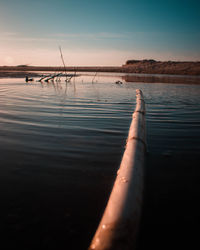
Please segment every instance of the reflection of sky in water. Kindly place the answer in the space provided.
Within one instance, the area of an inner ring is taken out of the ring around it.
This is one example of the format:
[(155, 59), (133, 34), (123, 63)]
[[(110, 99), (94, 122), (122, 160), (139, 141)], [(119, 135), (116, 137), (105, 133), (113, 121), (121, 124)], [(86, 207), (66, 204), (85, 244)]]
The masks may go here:
[[(189, 197), (198, 192), (198, 166), (195, 161), (199, 153), (200, 105), (199, 100), (200, 90), (198, 85), (153, 83), (123, 82), (123, 84), (114, 84), (122, 78), (107, 76), (100, 77), (98, 73), (93, 83), (94, 74), (79, 77), (67, 84), (63, 81), (59, 83), (41, 83), (37, 82), (25, 83), (24, 79), (0, 79), (0, 146), (1, 156), (0, 183), (2, 192), (0, 196), (2, 202), (1, 213), (5, 219), (0, 224), (4, 236), (13, 239), (5, 242), (13, 249), (23, 243), (34, 245), (34, 249), (44, 248), (41, 239), (57, 249), (66, 249), (66, 245), (74, 250), (74, 239), (79, 239), (76, 249), (87, 249), (89, 242), (95, 231), (104, 208), (123, 153), (132, 113), (135, 107), (135, 89), (140, 88), (144, 94), (147, 112), (146, 117), (148, 150), (147, 161), (147, 190), (149, 197), (146, 214), (147, 224), (145, 228), (152, 239), (159, 233), (152, 230), (151, 217), (154, 222), (160, 223), (159, 210), (163, 223), (176, 220), (174, 213), (174, 209), (188, 215), (178, 203), (183, 198), (185, 208), (185, 191)], [(196, 219), (200, 211), (196, 208), (196, 213), (192, 212), (192, 219)], [(173, 212), (169, 213), (168, 207), (173, 203)], [(158, 230), (166, 228), (165, 225), (155, 226)], [(149, 242), (147, 237), (141, 242)], [(166, 197), (163, 201), (163, 192)], [(157, 203), (162, 204), (156, 208)], [(150, 231), (148, 225), (148, 220), (150, 224)], [(185, 184), (187, 180), (187, 191)]]
[[(149, 148), (156, 151), (173, 150), (177, 151), (188, 150), (197, 146), (197, 138), (195, 134), (199, 128), (200, 119), (199, 108), (199, 101), (200, 91), (198, 85), (151, 83), (139, 83), (125, 82), (122, 80), (123, 84), (116, 84), (115, 82), (121, 79), (116, 74), (102, 73), (98, 73), (95, 77), (94, 73), (85, 73), (85, 74), (75, 78), (69, 83), (65, 83), (63, 78), (61, 82), (40, 83), (36, 82), (25, 84), (23, 79), (1, 79), (1, 124), (11, 126), (10, 131), (18, 129), (29, 134), (30, 131), (35, 132), (34, 128), (37, 128), (37, 134), (40, 128), (64, 128), (68, 130), (76, 131), (81, 129), (84, 135), (86, 127), (88, 132), (93, 130), (122, 133), (126, 134), (135, 102), (135, 89), (140, 88), (143, 92), (145, 97), (147, 110), (147, 135), (149, 142)], [(183, 144), (183, 140), (188, 140), (189, 143)], [(56, 137), (59, 131), (54, 131)], [(23, 125), (26, 127), (19, 128)]]

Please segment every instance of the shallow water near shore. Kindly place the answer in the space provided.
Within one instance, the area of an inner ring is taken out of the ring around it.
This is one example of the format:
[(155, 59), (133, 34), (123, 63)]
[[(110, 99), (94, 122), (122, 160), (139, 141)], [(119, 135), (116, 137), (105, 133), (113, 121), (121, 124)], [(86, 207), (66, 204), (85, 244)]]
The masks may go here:
[[(146, 163), (145, 192), (144, 206), (138, 243), (138, 249), (147, 249), (150, 245), (156, 249), (164, 249), (171, 246), (173, 241), (174, 250), (181, 245), (192, 245), (197, 239), (197, 232), (195, 228), (199, 223), (199, 208), (198, 199), (200, 191), (199, 153), (200, 149), (200, 85), (179, 83), (174, 84), (160, 82), (156, 83), (143, 83), (129, 80), (117, 75), (99, 73), (98, 75), (88, 74), (74, 78), (69, 84), (64, 81), (52, 83), (44, 83), (36, 82), (25, 83), (24, 78), (0, 79), (0, 143), (1, 157), (0, 180), (0, 197), (1, 201), (0, 218), (0, 227), (2, 239), (0, 243), (2, 249), (87, 249), (101, 217), (111, 190), (122, 155), (131, 119), (135, 106), (135, 90), (139, 88), (143, 91), (147, 111), (146, 118), (148, 151)], [(116, 84), (116, 80), (121, 80), (124, 84)], [(183, 244), (181, 240), (187, 237)]]

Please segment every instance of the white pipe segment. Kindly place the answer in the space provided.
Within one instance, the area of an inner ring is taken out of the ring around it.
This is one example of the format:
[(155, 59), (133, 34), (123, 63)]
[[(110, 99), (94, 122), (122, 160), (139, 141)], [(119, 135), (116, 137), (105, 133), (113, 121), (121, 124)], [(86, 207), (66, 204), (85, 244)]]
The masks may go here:
[(89, 249), (102, 250), (123, 250), (134, 249), (140, 218), (143, 194), (144, 161), (146, 149), (145, 122), (145, 104), (141, 90), (136, 90), (136, 107), (132, 117), (132, 121), (130, 127), (125, 150), (123, 156), (111, 194), (102, 218), (89, 248)]

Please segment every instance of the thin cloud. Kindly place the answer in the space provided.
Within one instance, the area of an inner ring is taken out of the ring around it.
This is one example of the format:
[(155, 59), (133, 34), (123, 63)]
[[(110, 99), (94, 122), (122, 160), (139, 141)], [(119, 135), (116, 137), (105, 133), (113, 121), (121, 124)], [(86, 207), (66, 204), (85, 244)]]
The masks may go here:
[(114, 33), (103, 32), (97, 33), (60, 33), (50, 34), (46, 36), (42, 37), (29, 37), (23, 36), (18, 33), (10, 32), (3, 32), (5, 33), (1, 33), (0, 40), (3, 41), (12, 41), (31, 42), (52, 42), (50, 41), (57, 42), (63, 42), (67, 40), (80, 39), (100, 40), (113, 39), (123, 39), (128, 38), (128, 35), (126, 34)]
[(7, 35), (2, 36), (1, 34), (0, 39), (0, 40), (5, 41), (14, 41), (29, 42), (44, 42), (55, 41), (53, 42), (60, 41), (64, 41), (64, 39), (60, 39), (47, 37), (39, 37), (41, 38), (35, 37), (22, 37), (11, 35), (9, 35), (5, 36)]
[(51, 35), (55, 37), (70, 38), (77, 38), (92, 39), (119, 39), (126, 38), (127, 36), (126, 34), (116, 33), (100, 32), (98, 33), (59, 33), (53, 34)]
[(1, 37), (6, 37), (7, 38), (11, 37), (15, 37), (20, 34), (16, 32), (2, 32), (0, 33)]

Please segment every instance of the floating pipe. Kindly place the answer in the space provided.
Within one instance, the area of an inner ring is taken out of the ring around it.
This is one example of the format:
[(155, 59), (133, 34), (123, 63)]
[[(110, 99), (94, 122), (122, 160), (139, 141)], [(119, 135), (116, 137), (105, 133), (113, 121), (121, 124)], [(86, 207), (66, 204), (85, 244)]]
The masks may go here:
[(112, 191), (102, 218), (92, 241), (89, 250), (124, 250), (135, 249), (136, 245), (136, 241), (139, 225), (142, 206), (144, 177), (144, 161), (146, 149), (145, 120), (145, 104), (142, 91), (138, 89), (136, 91), (136, 107), (133, 114), (125, 149), (122, 159)]

